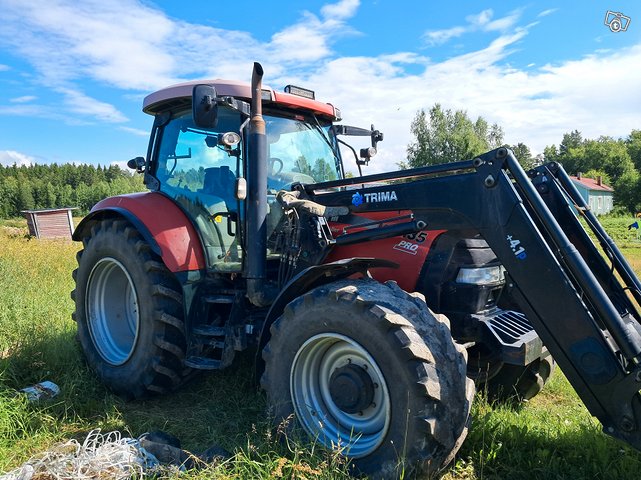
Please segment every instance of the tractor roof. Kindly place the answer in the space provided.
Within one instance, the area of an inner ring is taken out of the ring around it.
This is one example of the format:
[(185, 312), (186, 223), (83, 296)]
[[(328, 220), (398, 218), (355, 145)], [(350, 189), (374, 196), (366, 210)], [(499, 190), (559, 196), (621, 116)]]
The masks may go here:
[[(219, 79), (213, 80), (196, 80), (172, 85), (157, 91), (144, 98), (143, 105), (143, 112), (153, 115), (172, 109), (178, 106), (188, 106), (191, 101), (193, 86), (200, 84), (214, 85), (218, 96), (230, 96), (249, 101), (251, 97), (251, 87), (249, 83)], [(272, 102), (281, 107), (297, 110), (301, 110), (330, 118), (334, 121), (340, 117), (340, 112), (333, 105), (288, 93), (276, 91), (264, 85), (262, 91), (263, 102), (267, 103)]]

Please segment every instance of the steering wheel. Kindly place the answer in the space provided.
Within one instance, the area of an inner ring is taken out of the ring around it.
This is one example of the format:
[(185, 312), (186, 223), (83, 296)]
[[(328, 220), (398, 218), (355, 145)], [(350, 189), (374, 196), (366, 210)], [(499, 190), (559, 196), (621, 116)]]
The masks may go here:
[(283, 169), (284, 164), (282, 160), (276, 157), (272, 157), (268, 159), (269, 171), (268, 175), (274, 176), (279, 174)]

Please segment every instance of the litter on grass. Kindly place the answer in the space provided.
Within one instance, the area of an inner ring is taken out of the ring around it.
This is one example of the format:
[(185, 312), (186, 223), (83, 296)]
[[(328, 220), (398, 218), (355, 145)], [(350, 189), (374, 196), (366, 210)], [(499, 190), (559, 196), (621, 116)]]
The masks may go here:
[(20, 390), (20, 392), (25, 393), (29, 401), (34, 402), (42, 400), (48, 400), (53, 398), (57, 396), (60, 392), (60, 387), (54, 383), (50, 381), (44, 381), (29, 387)]
[(56, 445), (46, 452), (36, 455), (20, 467), (12, 471), (0, 476), (0, 480), (29, 480), (40, 478), (63, 480), (116, 479), (123, 480), (133, 477), (140, 479), (150, 474), (161, 465), (154, 456), (141, 447), (139, 441), (135, 439), (121, 436), (120, 432), (111, 432), (102, 435), (98, 429), (90, 432), (82, 444), (74, 440)]

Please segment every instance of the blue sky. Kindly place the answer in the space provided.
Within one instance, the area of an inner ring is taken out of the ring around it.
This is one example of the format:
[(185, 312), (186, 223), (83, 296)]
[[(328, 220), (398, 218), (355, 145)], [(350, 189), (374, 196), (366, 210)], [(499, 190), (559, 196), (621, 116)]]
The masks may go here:
[[(385, 139), (368, 172), (395, 169), (411, 139), (408, 127), (417, 111), (439, 102), (446, 108), (466, 110), (471, 117), (481, 116), (504, 127), (506, 143), (524, 142), (537, 154), (548, 144), (558, 144), (564, 133), (578, 128), (588, 139), (604, 135), (623, 138), (633, 129), (641, 129), (641, 3), (637, 0), (611, 1), (521, 2), (348, 0), (292, 2), (283, 0), (222, 2), (218, 1), (56, 0), (0, 0), (0, 164), (83, 162), (109, 164), (145, 154), (151, 118), (141, 112), (142, 98), (155, 89), (190, 78), (227, 78), (249, 80), (252, 61), (260, 61), (265, 69), (265, 83), (278, 90), (289, 83), (313, 88), (318, 98), (341, 107), (345, 123), (368, 127), (372, 122), (385, 133)], [(621, 12), (631, 19), (627, 32), (613, 33), (604, 23), (606, 10)]]

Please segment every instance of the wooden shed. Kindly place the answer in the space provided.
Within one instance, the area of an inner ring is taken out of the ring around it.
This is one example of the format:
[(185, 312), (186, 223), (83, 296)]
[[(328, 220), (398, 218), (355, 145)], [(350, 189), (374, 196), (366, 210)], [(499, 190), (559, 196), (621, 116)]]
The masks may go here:
[(61, 238), (70, 239), (74, 229), (72, 211), (76, 208), (62, 208), (58, 209), (28, 210), (22, 212), (27, 220), (29, 230), (29, 234), (38, 238)]

